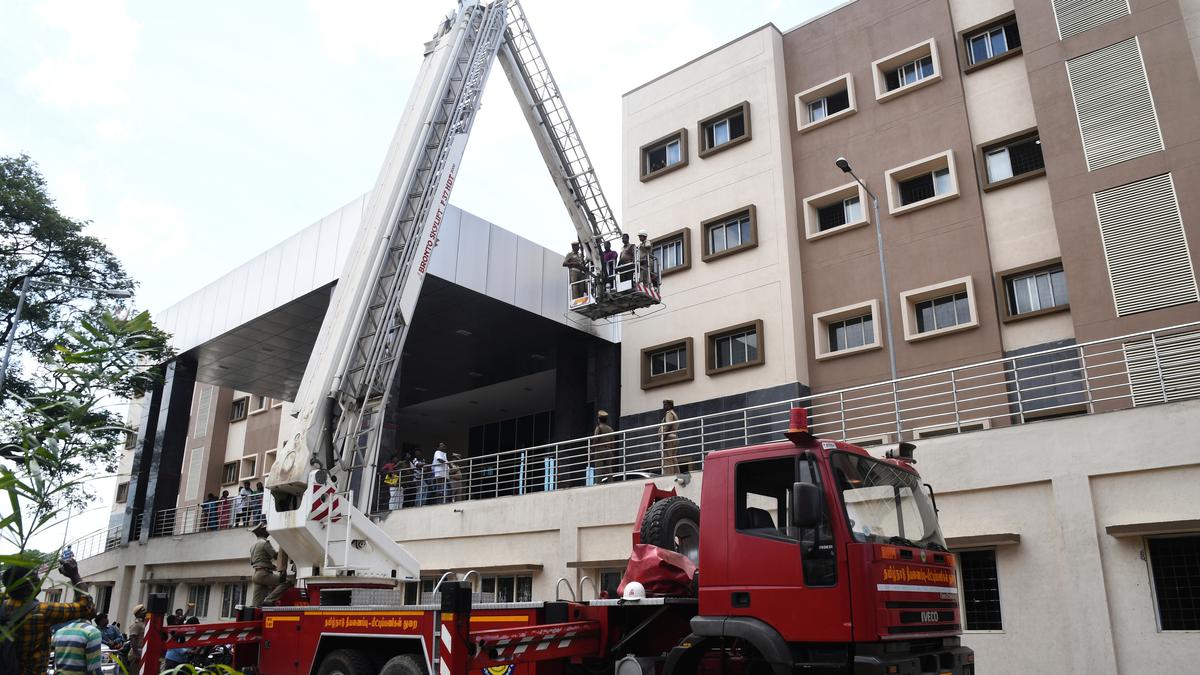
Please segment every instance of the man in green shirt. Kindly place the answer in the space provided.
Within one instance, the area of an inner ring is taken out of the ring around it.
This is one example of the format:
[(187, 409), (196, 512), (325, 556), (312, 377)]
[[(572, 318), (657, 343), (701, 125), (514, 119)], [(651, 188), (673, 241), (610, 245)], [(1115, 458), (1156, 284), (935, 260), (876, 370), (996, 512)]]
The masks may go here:
[(102, 654), (102, 642), (100, 630), (90, 622), (82, 619), (67, 623), (54, 633), (53, 641), (55, 673), (97, 673), (101, 672)]

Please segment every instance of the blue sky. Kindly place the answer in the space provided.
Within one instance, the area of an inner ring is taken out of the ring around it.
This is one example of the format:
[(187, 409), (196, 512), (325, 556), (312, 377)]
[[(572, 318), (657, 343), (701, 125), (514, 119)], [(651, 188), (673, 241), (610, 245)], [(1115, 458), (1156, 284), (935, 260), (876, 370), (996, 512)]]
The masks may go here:
[[(454, 0), (328, 0), (257, 2), (214, 0), (199, 3), (105, 0), (14, 1), (0, 4), (0, 155), (27, 153), (39, 163), (53, 195), (68, 216), (93, 221), (89, 231), (107, 241), (141, 285), (137, 305), (159, 311), (367, 190), (372, 185), (421, 59), (422, 45)], [(610, 201), (620, 214), (620, 97), (624, 92), (768, 21), (785, 30), (840, 3), (834, 0), (747, 0), (734, 4), (712, 0), (574, 2), (525, 0), (523, 5), (588, 148)], [(574, 234), (500, 69), (494, 69), (452, 201), (467, 210), (547, 246), (564, 249)], [(71, 525), (72, 535), (104, 526), (104, 512), (81, 515)], [(105, 500), (113, 490), (106, 480), (96, 488)]]

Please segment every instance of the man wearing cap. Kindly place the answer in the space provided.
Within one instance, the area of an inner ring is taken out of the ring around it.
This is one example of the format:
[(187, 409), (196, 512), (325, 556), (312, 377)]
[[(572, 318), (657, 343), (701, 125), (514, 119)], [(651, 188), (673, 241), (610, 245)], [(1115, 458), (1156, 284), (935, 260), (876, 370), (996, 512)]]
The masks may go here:
[[(663, 401), (663, 417), (660, 429), (663, 452), (663, 471), (664, 475), (680, 473), (680, 466), (676, 459), (676, 455), (679, 443), (678, 436), (678, 416), (674, 409), (673, 400), (667, 399)], [(682, 473), (687, 474), (687, 466), (683, 465)], [(682, 479), (677, 478), (677, 482), (685, 483)]]
[(593, 466), (595, 467), (597, 480), (610, 475), (615, 471), (616, 466), (614, 449), (615, 443), (614, 429), (608, 424), (608, 413), (604, 410), (597, 410), (597, 424), (593, 433), (598, 439), (592, 443), (593, 455)]
[(617, 267), (619, 271), (619, 277), (620, 281), (625, 282), (632, 279), (633, 264), (635, 259), (636, 247), (630, 241), (628, 232), (621, 235), (622, 243), (618, 258)]
[(582, 282), (586, 279), (587, 266), (583, 257), (580, 253), (580, 244), (576, 242), (571, 242), (571, 252), (565, 256), (562, 266), (568, 268), (570, 295), (572, 299), (584, 297), (587, 293), (586, 284)]
[(138, 603), (133, 609), (134, 622), (131, 626), (128, 634), (129, 638), (129, 650), (126, 662), (134, 667), (130, 670), (136, 670), (137, 665), (140, 661), (144, 644), (144, 640), (146, 628), (145, 620), (146, 616), (146, 608), (144, 604)]
[(258, 538), (251, 549), (250, 562), (254, 570), (252, 581), (254, 585), (251, 607), (273, 606), (287, 589), (292, 588), (293, 582), (277, 571), (275, 563), (278, 554), (269, 541), (266, 524), (260, 523), (250, 530)]
[(648, 234), (645, 230), (641, 230), (638, 234), (639, 241), (636, 248), (639, 270), (639, 282), (644, 285), (650, 285), (652, 276), (651, 253), (651, 247), (647, 240)]

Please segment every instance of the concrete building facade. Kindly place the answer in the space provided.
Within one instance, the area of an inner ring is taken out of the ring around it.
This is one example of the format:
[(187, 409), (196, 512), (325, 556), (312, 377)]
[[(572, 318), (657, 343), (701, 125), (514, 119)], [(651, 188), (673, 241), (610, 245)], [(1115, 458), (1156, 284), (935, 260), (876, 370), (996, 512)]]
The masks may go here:
[[(977, 651), (978, 672), (1190, 673), (1200, 646), (1199, 492), (1200, 302), (1195, 279), (1200, 231), (1200, 3), (1195, 0), (857, 0), (785, 32), (768, 24), (628, 92), (623, 99), (624, 228), (647, 231), (663, 269), (664, 306), (622, 320), (617, 331), (563, 326), (566, 278), (551, 252), (535, 251), (498, 228), (456, 236), (459, 255), (438, 289), (457, 301), (484, 295), (525, 312), (485, 304), (482, 316), (524, 325), (519, 368), (496, 376), (477, 362), (451, 361), (458, 384), (434, 391), (419, 370), (401, 375), (395, 446), (445, 439), (465, 452), (465, 492), (452, 504), (378, 511), (384, 528), (422, 560), (422, 583), (410, 585), (408, 599), (419, 601), (443, 572), (477, 570), (480, 590), (508, 600), (553, 600), (566, 586), (612, 588), (624, 567), (640, 481), (598, 485), (590, 473), (555, 480), (564, 458), (589, 452), (590, 415), (599, 407), (618, 412), (623, 457), (651, 457), (631, 467), (659, 471), (661, 400), (674, 400), (684, 441), (700, 469), (704, 451), (774, 438), (789, 405), (807, 405), (821, 434), (875, 445), (917, 440), (922, 477), (936, 487), (943, 529), (957, 556), (967, 644)], [(209, 599), (206, 618), (217, 619), (245, 596), (249, 534), (180, 527), (187, 517), (157, 518), (130, 536), (136, 513), (119, 504), (124, 543), (82, 560), (88, 582), (108, 590), (119, 615), (154, 585)], [(286, 388), (242, 395), (237, 377), (197, 375), (188, 431), (201, 460), (180, 453), (176, 508), (192, 509), (230, 462), (261, 476), (288, 408)], [(540, 263), (541, 285), (509, 281), (460, 260), (481, 239)], [(419, 354), (441, 358), (451, 334), (429, 336)], [(441, 327), (475, 333), (488, 328), (455, 315)], [(289, 382), (296, 373), (283, 367), (258, 377), (263, 382)], [(679, 492), (698, 500), (703, 472)], [(268, 398), (239, 422), (234, 407), (244, 397), (248, 407)], [(218, 373), (218, 358), (199, 363), (196, 373)], [(834, 164), (845, 157), (855, 176)]]

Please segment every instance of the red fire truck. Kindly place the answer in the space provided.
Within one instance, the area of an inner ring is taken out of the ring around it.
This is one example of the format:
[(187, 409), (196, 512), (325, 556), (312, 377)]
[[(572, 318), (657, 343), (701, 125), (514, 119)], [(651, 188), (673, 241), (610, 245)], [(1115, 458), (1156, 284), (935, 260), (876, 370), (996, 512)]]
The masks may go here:
[(142, 673), (157, 674), (158, 659), (167, 648), (233, 645), (235, 669), (266, 675), (444, 675), (576, 672), (634, 674), (730, 673), (973, 674), (973, 651), (960, 645), (961, 626), (954, 555), (946, 550), (937, 522), (933, 495), (915, 471), (911, 445), (880, 459), (848, 443), (816, 439), (807, 433), (804, 409), (795, 408), (786, 441), (714, 452), (705, 459), (701, 505), (647, 483), (632, 536), (635, 549), (659, 548), (696, 559), (695, 573), (671, 595), (639, 594), (638, 587), (653, 588), (662, 575), (651, 565), (626, 570), (623, 597), (588, 601), (472, 604), (471, 588), (464, 582), (443, 583), (439, 605), (402, 605), (399, 593), (370, 582), (310, 586), (290, 591), (283, 606), (247, 610), (246, 620), (234, 623), (162, 627), (165, 598), (150, 598), (151, 615)]

